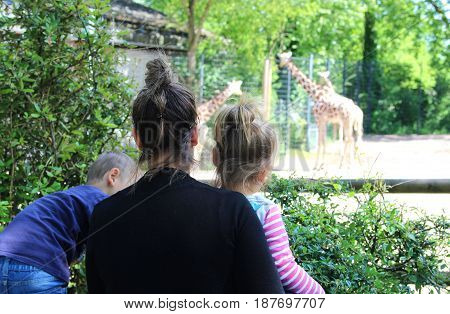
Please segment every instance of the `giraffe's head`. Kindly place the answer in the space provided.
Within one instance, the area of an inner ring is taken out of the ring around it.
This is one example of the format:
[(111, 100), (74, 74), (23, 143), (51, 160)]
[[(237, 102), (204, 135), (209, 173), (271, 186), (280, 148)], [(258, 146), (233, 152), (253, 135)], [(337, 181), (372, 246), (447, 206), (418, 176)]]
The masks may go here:
[(283, 52), (285, 53), (281, 53), (278, 55), (280, 60), (280, 67), (282, 67), (286, 66), (287, 63), (291, 61), (292, 56), (292, 52)]
[(324, 79), (329, 78), (330, 73), (329, 71), (325, 71), (323, 72), (319, 72), (318, 74), (320, 78)]
[(242, 95), (242, 93), (241, 86), (243, 82), (240, 80), (234, 80), (228, 83), (228, 90), (230, 95)]

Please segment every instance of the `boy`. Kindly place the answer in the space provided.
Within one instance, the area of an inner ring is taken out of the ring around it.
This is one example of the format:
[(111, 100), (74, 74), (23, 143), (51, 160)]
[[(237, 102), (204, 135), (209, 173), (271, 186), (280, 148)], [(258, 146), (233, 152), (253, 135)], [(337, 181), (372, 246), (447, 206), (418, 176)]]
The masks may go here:
[(88, 225), (90, 216), (94, 207), (98, 202), (130, 185), (133, 171), (136, 166), (133, 160), (125, 154), (110, 152), (101, 155), (91, 166), (88, 172), (87, 185), (77, 186), (64, 191), (56, 192), (45, 196), (32, 203), (19, 213), (0, 235), (0, 294), (5, 293), (66, 293), (70, 275), (69, 268), (70, 264), (80, 258), (83, 252), (85, 240), (88, 235)]

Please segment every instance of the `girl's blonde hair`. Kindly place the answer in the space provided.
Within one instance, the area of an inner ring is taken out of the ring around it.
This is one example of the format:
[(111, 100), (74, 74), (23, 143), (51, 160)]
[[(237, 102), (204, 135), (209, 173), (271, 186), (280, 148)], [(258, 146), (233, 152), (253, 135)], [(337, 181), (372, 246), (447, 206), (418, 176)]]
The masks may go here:
[(257, 103), (249, 98), (243, 97), (237, 105), (227, 105), (220, 110), (215, 123), (214, 134), (214, 138), (216, 145), (213, 152), (216, 166), (216, 185), (222, 187), (229, 189), (240, 189), (247, 190), (252, 188), (257, 182), (258, 174), (272, 167), (277, 145), (277, 140), (275, 132), (269, 124), (264, 121), (260, 113), (256, 107)]

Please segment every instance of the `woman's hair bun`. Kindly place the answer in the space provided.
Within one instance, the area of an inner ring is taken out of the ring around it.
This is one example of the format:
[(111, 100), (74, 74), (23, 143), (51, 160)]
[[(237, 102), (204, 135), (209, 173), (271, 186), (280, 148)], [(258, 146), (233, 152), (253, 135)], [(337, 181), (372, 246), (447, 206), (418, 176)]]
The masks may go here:
[(167, 60), (167, 59), (159, 55), (158, 57), (148, 62), (147, 62), (146, 66), (147, 70), (145, 80), (146, 88), (153, 92), (161, 89), (166, 87), (172, 83), (173, 83), (174, 79), (173, 73)]

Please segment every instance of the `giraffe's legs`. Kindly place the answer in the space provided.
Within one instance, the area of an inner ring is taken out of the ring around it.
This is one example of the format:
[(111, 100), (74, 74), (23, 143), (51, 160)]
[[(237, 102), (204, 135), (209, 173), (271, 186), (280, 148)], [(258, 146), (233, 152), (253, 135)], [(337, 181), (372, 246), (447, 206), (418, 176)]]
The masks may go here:
[(338, 128), (338, 124), (334, 123), (332, 123), (332, 137), (333, 141), (341, 139), (340, 138), (340, 134), (337, 133), (340, 132), (340, 124), (339, 126), (339, 130)]
[(318, 120), (320, 121), (317, 121), (318, 129), (318, 147), (316, 161), (314, 168), (314, 170), (317, 170), (323, 167), (324, 161), (325, 148), (326, 130), (326, 122), (322, 120)]
[(197, 146), (195, 147), (194, 154), (194, 159), (201, 165), (202, 154), (206, 144), (208, 136), (208, 127), (204, 124), (200, 124), (198, 134), (199, 132), (199, 140)]
[(337, 123), (338, 129), (338, 140), (339, 154), (342, 156), (344, 148), (343, 133), (343, 122), (341, 121), (339, 121), (338, 125)]
[(342, 121), (340, 122), (339, 123), (339, 128), (338, 132), (339, 140), (341, 143), (343, 140), (343, 125)]
[[(349, 154), (352, 154), (351, 150), (353, 149), (349, 146), (351, 146), (351, 142), (353, 137), (352, 130), (352, 126), (348, 120), (349, 119), (345, 119), (343, 122), (343, 137), (344, 147), (343, 151), (341, 155), (340, 167), (341, 169), (343, 165)], [(349, 159), (352, 160), (351, 156)]]

